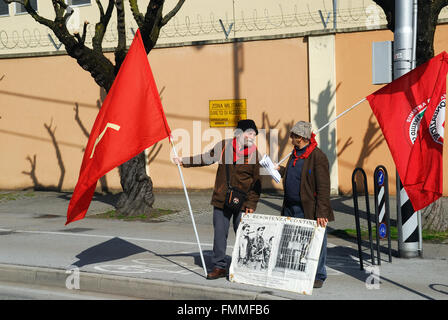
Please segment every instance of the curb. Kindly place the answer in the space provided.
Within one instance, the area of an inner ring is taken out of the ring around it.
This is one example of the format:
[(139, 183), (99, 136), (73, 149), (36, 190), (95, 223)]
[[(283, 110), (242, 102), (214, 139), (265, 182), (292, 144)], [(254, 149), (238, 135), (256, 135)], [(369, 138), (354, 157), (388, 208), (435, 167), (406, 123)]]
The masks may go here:
[[(167, 300), (284, 300), (285, 298), (263, 293), (249, 292), (243, 292), (238, 290), (223, 288), (214, 288), (171, 281), (145, 279), (95, 273), (79, 271), (79, 283), (80, 291), (94, 292), (108, 294), (144, 299)], [(67, 289), (66, 284), (67, 279), (70, 275), (70, 271), (61, 269), (37, 267), (0, 264), (0, 281), (25, 284), (46, 286)]]

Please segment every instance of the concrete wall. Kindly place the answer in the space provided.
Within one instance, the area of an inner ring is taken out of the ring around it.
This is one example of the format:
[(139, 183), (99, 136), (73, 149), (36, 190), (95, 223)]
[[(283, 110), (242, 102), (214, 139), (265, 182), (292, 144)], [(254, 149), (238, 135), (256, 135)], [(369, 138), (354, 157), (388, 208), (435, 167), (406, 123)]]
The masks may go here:
[[(311, 121), (313, 129), (316, 132), (325, 125), (336, 117), (336, 79), (335, 56), (335, 35), (325, 35), (321, 36), (310, 36), (308, 49), (309, 51), (309, 77), (310, 107)], [(330, 169), (331, 193), (338, 194), (338, 166), (336, 136), (337, 129), (337, 121), (317, 133), (316, 140), (320, 148), (327, 156), (329, 161)]]
[[(366, 172), (368, 179), (368, 183), (373, 192), (372, 178), (375, 167), (380, 164), (385, 166), (389, 173), (390, 192), (392, 192), (395, 181), (395, 167), (391, 156), (375, 117), (372, 112), (368, 102), (364, 102), (338, 120), (337, 129), (338, 166), (340, 191), (344, 193), (351, 192), (352, 188), (351, 181), (352, 172), (357, 167), (362, 167)], [(372, 85), (372, 79), (371, 58), (372, 42), (393, 40), (393, 33), (388, 30), (345, 34), (336, 34), (336, 77), (337, 113), (339, 114), (358, 101), (382, 87), (382, 85)]]
[[(388, 171), (389, 175), (390, 193), (395, 195), (395, 173), (396, 169), (393, 160), (375, 117), (367, 101), (360, 105), (342, 117), (337, 122), (337, 148), (339, 187), (341, 193), (352, 193), (351, 178), (353, 170), (357, 167), (361, 167), (366, 171), (370, 191), (373, 192), (373, 173), (377, 165), (384, 165)], [(372, 85), (372, 78), (371, 59), (372, 53), (371, 43), (379, 41), (393, 41), (393, 32), (386, 30), (380, 31), (336, 34), (336, 82), (337, 110), (338, 115), (351, 105), (382, 87), (384, 85)], [(448, 48), (448, 25), (439, 25), (436, 29), (434, 44), (435, 55)], [(448, 144), (444, 143), (444, 173), (448, 172), (447, 149)], [(444, 179), (444, 195), (448, 195), (448, 179)]]
[[(176, 143), (181, 154), (186, 155), (202, 152), (211, 147), (217, 134), (225, 135), (225, 129), (213, 129), (207, 137), (203, 132), (209, 128), (208, 112), (209, 100), (230, 99), (247, 99), (247, 117), (255, 120), (259, 128), (266, 128), (268, 135), (277, 129), (279, 144), (278, 160), (290, 152), (289, 129), (299, 119), (312, 120), (315, 130), (353, 104), (382, 86), (371, 84), (371, 42), (393, 40), (392, 32), (385, 30), (370, 31), (274, 40), (266, 40), (153, 49), (149, 56), (168, 121), (174, 134), (189, 133), (189, 140), (186, 145), (180, 138)], [(83, 130), (89, 132), (104, 95), (88, 74), (69, 57), (61, 55), (44, 57), (0, 59), (0, 147), (3, 152), (0, 161), (0, 189), (17, 189), (33, 187), (58, 187), (69, 190), (75, 186), (87, 137)], [(332, 188), (343, 193), (351, 193), (351, 176), (354, 168), (361, 166), (366, 170), (372, 191), (372, 174), (376, 165), (385, 165), (389, 172), (391, 194), (395, 192), (395, 167), (386, 144), (368, 103), (363, 103), (340, 119), (319, 137), (320, 146), (327, 154), (332, 165)], [(166, 140), (148, 150), (149, 165), (148, 169), (156, 188), (181, 188), (176, 167), (170, 161), (170, 148)], [(189, 188), (213, 188), (216, 164), (209, 167), (183, 170)], [(438, 25), (435, 37), (436, 54), (448, 48), (448, 25)], [(115, 168), (102, 183), (113, 189), (121, 188)], [(263, 182), (265, 188), (281, 188), (266, 177)], [(263, 154), (269, 147), (259, 141), (260, 150)], [(448, 182), (445, 178), (444, 189), (448, 195)], [(448, 162), (444, 160), (444, 171), (448, 172)], [(77, 104), (79, 119), (75, 118)]]
[[(278, 128), (280, 157), (289, 153), (289, 129), (297, 118), (309, 118), (308, 103), (307, 42), (302, 38), (289, 39), (229, 44), (156, 49), (149, 54), (149, 58), (169, 124), (174, 133), (179, 133), (179, 129), (183, 129), (190, 134), (190, 150), (178, 150), (183, 155), (205, 151), (212, 142), (199, 134), (199, 143), (193, 151), (195, 128), (208, 129), (209, 100), (240, 98), (247, 100), (247, 117), (255, 120), (259, 128)], [(39, 58), (0, 59), (0, 68), (3, 79), (0, 83), (0, 147), (4, 152), (0, 162), (0, 189), (26, 188), (40, 185), (47, 187), (61, 185), (63, 189), (72, 189), (76, 183), (87, 137), (83, 133), (82, 126), (89, 132), (98, 111), (98, 106), (104, 96), (87, 73), (80, 68), (72, 59), (65, 55)], [(170, 161), (170, 148), (166, 140), (149, 150), (149, 172), (156, 188), (181, 188), (176, 167)], [(212, 188), (216, 167), (211, 166), (206, 168), (185, 170), (185, 178), (190, 188)], [(111, 188), (120, 188), (116, 168), (107, 177), (107, 185)], [(75, 119), (77, 103), (79, 107), (79, 122)], [(267, 178), (265, 187), (273, 187), (271, 180)], [(214, 129), (224, 135), (225, 129)]]
[[(234, 38), (249, 38), (282, 37), (309, 32), (319, 32), (333, 28), (333, 0), (259, 0), (255, 1), (243, 0), (195, 0), (185, 2), (179, 12), (162, 30), (157, 45), (175, 45), (199, 41), (225, 42)], [(0, 55), (56, 53), (63, 52), (64, 48), (48, 28), (35, 22), (28, 14), (14, 15), (14, 4), (10, 4), (10, 16), (0, 16)], [(338, 1), (337, 24), (338, 29), (357, 28), (378, 28), (387, 22), (380, 8), (371, 0), (353, 0), (351, 1)], [(67, 26), (70, 31), (82, 31), (84, 21), (88, 21), (86, 45), (91, 46), (91, 40), (95, 32), (95, 25), (99, 19), (99, 11), (95, 1), (91, 0), (91, 5), (74, 7), (74, 12), (67, 22)], [(116, 46), (117, 36), (115, 11), (114, 12), (104, 39), (103, 48), (112, 49)], [(126, 30), (127, 38), (130, 43), (137, 26), (130, 10), (129, 2), (125, 0)], [(38, 0), (38, 14), (53, 21), (55, 13), (50, 0)], [(165, 15), (175, 6), (178, 0), (166, 0), (163, 9)], [(138, 0), (140, 12), (145, 13), (149, 0)], [(107, 8), (108, 0), (101, 0), (102, 5)], [(448, 17), (448, 9), (441, 15)]]

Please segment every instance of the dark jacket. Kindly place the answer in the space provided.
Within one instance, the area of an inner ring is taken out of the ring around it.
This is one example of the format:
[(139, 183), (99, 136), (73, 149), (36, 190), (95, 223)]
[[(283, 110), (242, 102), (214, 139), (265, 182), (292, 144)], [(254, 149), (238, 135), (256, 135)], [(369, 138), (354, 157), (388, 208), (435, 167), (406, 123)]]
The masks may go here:
[[(327, 157), (317, 146), (304, 161), (304, 163), (301, 175), (300, 196), (306, 219), (316, 220), (316, 218), (326, 218), (330, 221), (334, 221), (334, 216), (330, 201), (330, 186), (329, 163)], [(286, 166), (287, 167), (280, 166), (279, 172), (283, 179), (283, 187), (285, 188), (286, 175), (288, 174), (287, 169), (294, 156), (291, 155)], [(285, 199), (283, 200), (282, 215), (285, 205)]]
[(211, 202), (212, 205), (222, 209), (224, 204), (227, 188), (226, 169), (223, 161), (226, 159), (225, 163), (229, 163), (230, 182), (231, 186), (247, 193), (247, 198), (242, 207), (242, 211), (248, 208), (255, 210), (261, 193), (261, 181), (259, 172), (260, 168), (259, 162), (260, 158), (258, 151), (253, 152), (250, 156), (245, 158), (240, 165), (239, 161), (233, 166), (233, 152), (232, 139), (227, 139), (216, 144), (214, 148), (203, 154), (190, 157), (186, 157), (182, 159), (183, 167), (197, 167), (210, 165), (216, 162), (219, 162), (215, 180), (214, 189)]

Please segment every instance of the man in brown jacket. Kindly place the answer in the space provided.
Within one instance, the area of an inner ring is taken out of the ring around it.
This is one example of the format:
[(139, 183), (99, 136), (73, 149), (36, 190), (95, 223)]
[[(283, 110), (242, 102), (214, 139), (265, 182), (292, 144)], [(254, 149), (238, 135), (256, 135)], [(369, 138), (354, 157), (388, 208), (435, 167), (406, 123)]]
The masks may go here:
[(192, 157), (178, 158), (172, 159), (186, 168), (193, 167), (206, 166), (218, 162), (218, 166), (211, 203), (214, 207), (213, 214), (214, 237), (213, 252), (214, 254), (213, 259), (214, 269), (207, 275), (207, 279), (215, 279), (227, 276), (227, 271), (226, 252), (228, 232), (230, 225), (230, 219), (233, 219), (233, 227), (236, 234), (241, 217), (241, 212), (235, 214), (224, 207), (225, 200), (228, 187), (227, 187), (226, 164), (229, 171), (230, 185), (246, 193), (246, 199), (241, 207), (242, 212), (251, 213), (255, 211), (261, 192), (261, 183), (259, 171), (260, 167), (259, 162), (260, 158), (255, 143), (255, 138), (258, 133), (257, 128), (253, 120), (239, 120), (235, 134), (235, 138), (224, 140), (215, 145), (214, 148), (204, 154), (198, 155)]
[[(334, 221), (334, 215), (330, 203), (330, 186), (329, 163), (325, 154), (319, 149), (311, 131), (311, 125), (309, 122), (299, 121), (293, 127), (290, 132), (291, 142), (294, 147), (286, 167), (280, 166), (276, 166), (283, 178), (284, 196), (282, 211), (282, 216), (286, 216), (316, 220), (319, 226), (325, 227), (328, 221)], [(320, 288), (327, 277), (325, 265), (326, 257), (327, 236), (325, 231), (324, 238), (318, 264), (314, 287)]]

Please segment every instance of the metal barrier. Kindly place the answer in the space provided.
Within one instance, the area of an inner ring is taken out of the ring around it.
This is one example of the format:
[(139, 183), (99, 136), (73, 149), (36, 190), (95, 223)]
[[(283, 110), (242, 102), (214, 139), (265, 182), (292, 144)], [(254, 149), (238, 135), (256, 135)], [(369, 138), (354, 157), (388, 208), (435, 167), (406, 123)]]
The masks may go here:
[(388, 175), (387, 171), (385, 167), (381, 165), (376, 167), (374, 174), (374, 187), (375, 209), (376, 231), (377, 252), (378, 256), (377, 257), (378, 265), (382, 264), (381, 263), (380, 254), (380, 241), (387, 237), (388, 243), (388, 252), (389, 262), (392, 262), (391, 245), (390, 219), (389, 200)]
[(362, 174), (364, 179), (364, 189), (366, 205), (366, 210), (368, 225), (368, 229), (370, 246), (372, 265), (375, 265), (374, 257), (374, 253), (372, 241), (372, 233), (369, 202), (368, 188), (367, 184), (367, 180), (365, 172), (362, 168), (357, 168), (353, 171), (352, 178), (352, 188), (354, 205), (356, 226), (358, 246), (358, 252), (361, 270), (364, 270), (363, 266), (362, 251), (362, 244), (360, 223), (358, 201), (358, 194), (356, 182), (355, 180), (356, 174), (359, 170)]

